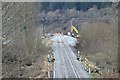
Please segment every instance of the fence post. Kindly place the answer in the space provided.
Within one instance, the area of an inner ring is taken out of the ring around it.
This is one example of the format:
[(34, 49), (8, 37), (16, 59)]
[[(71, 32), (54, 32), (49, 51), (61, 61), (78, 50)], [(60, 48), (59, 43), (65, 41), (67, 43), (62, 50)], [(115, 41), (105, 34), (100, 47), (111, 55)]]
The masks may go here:
[(89, 71), (89, 75), (91, 72), (90, 67), (88, 71)]

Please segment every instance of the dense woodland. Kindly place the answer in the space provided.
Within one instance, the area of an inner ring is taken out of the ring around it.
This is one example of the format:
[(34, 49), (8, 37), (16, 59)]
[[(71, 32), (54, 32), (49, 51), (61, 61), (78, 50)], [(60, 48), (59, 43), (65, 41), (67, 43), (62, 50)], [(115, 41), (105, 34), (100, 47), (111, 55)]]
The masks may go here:
[(62, 10), (73, 9), (73, 8), (77, 10), (87, 11), (88, 9), (94, 7), (92, 6), (97, 6), (98, 9), (105, 8), (106, 6), (110, 6), (113, 4), (110, 2), (102, 2), (104, 3), (98, 2), (42, 2), (41, 5), (41, 7), (42, 5), (41, 10), (50, 11), (54, 11), (58, 9)]
[[(70, 22), (72, 18), (78, 18), (73, 21), (74, 26), (78, 27), (77, 28), (84, 22), (88, 22), (92, 21), (96, 19), (98, 19), (98, 21), (109, 22), (109, 20), (106, 20), (111, 18), (117, 14), (117, 7), (116, 9), (117, 3), (106, 2), (105, 4), (105, 2), (101, 3), (102, 2), (94, 3), (96, 2), (90, 3), (86, 3), (88, 2), (84, 3), (85, 2), (78, 3), (79, 2), (75, 3), (68, 2), (60, 3), (55, 2), (51, 3), (52, 2), (48, 3), (45, 2), (46, 3), (41, 3), (41, 8), (39, 8), (41, 12), (40, 17), (37, 23), (41, 25), (41, 26), (45, 26), (46, 30), (46, 32), (50, 32), (50, 30), (53, 30), (53, 32), (57, 30), (58, 31), (62, 30), (60, 29), (67, 31), (68, 28), (70, 28)], [(86, 18), (88, 18), (92, 20), (85, 19)], [(104, 20), (102, 19), (99, 18), (104, 18)], [(40, 5), (39, 3), (38, 7)], [(83, 20), (84, 18), (85, 20)]]

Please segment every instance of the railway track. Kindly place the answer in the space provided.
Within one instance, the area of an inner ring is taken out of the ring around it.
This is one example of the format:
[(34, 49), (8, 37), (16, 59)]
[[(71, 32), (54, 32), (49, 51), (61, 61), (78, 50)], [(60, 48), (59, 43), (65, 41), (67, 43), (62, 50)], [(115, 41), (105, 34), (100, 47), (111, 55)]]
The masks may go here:
[[(69, 46), (67, 41), (65, 41), (64, 37), (60, 36), (62, 35), (57, 35), (59, 36), (55, 36), (57, 37), (57, 41), (54, 43), (53, 42), (54, 46), (54, 50), (55, 49), (54, 53), (55, 57), (54, 72), (54, 78), (89, 78), (89, 76), (88, 76), (86, 71), (85, 71), (83, 67), (82, 69), (82, 66), (79, 61), (78, 62), (74, 54), (74, 53)], [(57, 61), (56, 59), (57, 57)]]
[(81, 73), (77, 72), (79, 71), (79, 68), (78, 70), (76, 64), (74, 64), (77, 60), (75, 58), (71, 58), (73, 57), (69, 54), (71, 53), (69, 49), (68, 51), (67, 43), (68, 45), (68, 42), (64, 40), (63, 42), (63, 40), (61, 36), (60, 35), (61, 40), (63, 43), (63, 48), (66, 52), (66, 54), (68, 58), (71, 63), (71, 64), (73, 67), (73, 69), (76, 75), (76, 78), (83, 78), (83, 76), (79, 74)]
[[(64, 47), (63, 47), (67, 53), (66, 52), (66, 56), (67, 54), (70, 59), (75, 71), (77, 75), (77, 78), (84, 78), (88, 76), (89, 75), (85, 72), (87, 71), (84, 71), (84, 69), (80, 62), (79, 62), (75, 56), (74, 52), (72, 50), (69, 46), (68, 44), (70, 44), (65, 40), (61, 38), (64, 38), (60, 36), (61, 40), (62, 40), (63, 44)], [(64, 40), (64, 41), (63, 42), (63, 40)]]
[(61, 69), (62, 71), (63, 69), (62, 74), (64, 78), (68, 78), (67, 67), (66, 66), (64, 57), (62, 53), (62, 49), (61, 48), (60, 43), (58, 43), (58, 51), (60, 58)]
[(71, 60), (67, 54), (67, 53), (64, 49), (64, 45), (63, 47), (61, 43), (62, 53), (64, 59), (65, 65), (67, 68), (68, 74), (70, 79), (71, 78), (77, 78), (77, 75), (73, 65), (71, 61)]

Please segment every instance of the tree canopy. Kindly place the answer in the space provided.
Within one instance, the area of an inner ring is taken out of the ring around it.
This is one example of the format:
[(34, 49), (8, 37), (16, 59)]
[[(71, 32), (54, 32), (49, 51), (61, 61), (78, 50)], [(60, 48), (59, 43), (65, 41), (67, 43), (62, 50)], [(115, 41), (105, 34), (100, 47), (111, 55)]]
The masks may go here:
[(84, 11), (88, 10), (88, 9), (93, 7), (94, 6), (95, 6), (99, 9), (103, 8), (107, 6), (111, 6), (111, 2), (42, 2), (41, 5), (41, 10), (49, 11), (50, 10), (55, 11), (57, 9), (65, 10), (68, 9), (74, 9), (72, 8), (79, 10), (83, 10)]

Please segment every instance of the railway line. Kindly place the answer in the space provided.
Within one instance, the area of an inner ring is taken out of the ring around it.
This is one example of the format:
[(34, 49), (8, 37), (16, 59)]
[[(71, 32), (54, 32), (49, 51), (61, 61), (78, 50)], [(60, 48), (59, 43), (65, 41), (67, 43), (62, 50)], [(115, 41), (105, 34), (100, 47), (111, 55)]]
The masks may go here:
[(82, 66), (80, 62), (78, 61), (77, 60), (77, 59), (74, 53), (71, 48), (70, 49), (68, 42), (63, 38), (65, 38), (64, 35), (57, 35), (53, 36), (57, 38), (56, 39), (55, 42), (54, 40), (52, 46), (54, 53), (55, 58), (54, 67), (54, 76), (52, 77), (57, 78), (89, 78), (89, 76)]

